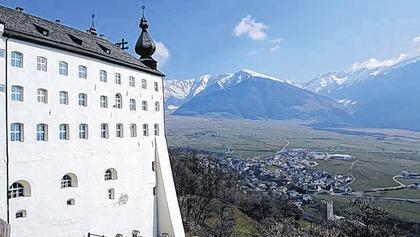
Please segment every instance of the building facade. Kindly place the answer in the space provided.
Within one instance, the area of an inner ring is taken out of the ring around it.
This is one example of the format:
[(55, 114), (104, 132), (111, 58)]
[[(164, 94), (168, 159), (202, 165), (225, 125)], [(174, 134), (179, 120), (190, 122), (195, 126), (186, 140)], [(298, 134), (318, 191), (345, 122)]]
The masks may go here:
[(11, 224), (11, 237), (83, 236), (94, 235), (115, 236), (184, 236), (183, 228), (175, 191), (166, 144), (163, 102), (163, 74), (158, 70), (152, 56), (156, 48), (147, 31), (148, 25), (144, 16), (141, 21), (142, 32), (136, 45), (136, 52), (140, 53), (141, 58), (137, 59), (97, 34), (93, 24), (88, 32), (79, 31), (57, 22), (52, 22), (27, 14), (23, 10), (0, 7), (0, 123), (0, 218)]

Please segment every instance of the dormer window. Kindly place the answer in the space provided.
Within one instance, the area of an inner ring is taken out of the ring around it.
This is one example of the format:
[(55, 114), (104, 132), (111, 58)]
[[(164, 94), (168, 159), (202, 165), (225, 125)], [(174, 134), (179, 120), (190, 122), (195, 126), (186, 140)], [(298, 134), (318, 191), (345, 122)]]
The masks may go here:
[(48, 36), (49, 34), (49, 30), (48, 30), (45, 28), (35, 24), (34, 25), (37, 31), (41, 34), (45, 36)]
[(111, 53), (110, 49), (98, 43), (97, 44), (106, 54), (110, 54)]
[(81, 46), (83, 42), (83, 41), (75, 36), (74, 36), (70, 34), (68, 34), (69, 38), (75, 43)]

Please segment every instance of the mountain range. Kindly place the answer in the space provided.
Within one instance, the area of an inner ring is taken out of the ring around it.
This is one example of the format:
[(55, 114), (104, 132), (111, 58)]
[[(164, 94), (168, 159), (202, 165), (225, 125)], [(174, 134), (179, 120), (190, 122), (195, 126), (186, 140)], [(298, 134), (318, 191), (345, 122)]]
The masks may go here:
[(211, 76), (205, 75), (192, 80), (182, 81), (168, 81), (166, 84), (166, 102), (168, 110), (176, 108), (173, 114), (177, 115), (238, 118), (255, 119), (300, 120), (308, 121), (315, 124), (328, 124), (345, 123), (348, 119), (348, 115), (343, 106), (337, 102), (328, 98), (290, 84), (290, 82), (267, 76), (247, 69), (243, 69), (234, 74), (223, 74), (216, 76)]
[(308, 82), (301, 85), (261, 74), (250, 70), (244, 69), (234, 74), (222, 74), (215, 76), (205, 75), (189, 80), (165, 81), (165, 90), (166, 110), (177, 115), (224, 117), (256, 119), (293, 119), (306, 120), (313, 123), (330, 124), (351, 124), (358, 126), (398, 128), (420, 130), (420, 76), (420, 56), (388, 63), (382, 64), (372, 60), (356, 65), (350, 70), (346, 72), (331, 72), (319, 75)]

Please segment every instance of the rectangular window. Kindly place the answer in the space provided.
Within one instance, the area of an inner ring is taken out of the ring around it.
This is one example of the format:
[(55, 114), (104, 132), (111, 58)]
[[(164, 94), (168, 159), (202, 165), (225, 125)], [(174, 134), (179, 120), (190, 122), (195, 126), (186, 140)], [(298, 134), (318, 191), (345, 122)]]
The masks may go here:
[(100, 81), (103, 82), (107, 82), (107, 72), (103, 70), (100, 70)]
[(142, 109), (143, 111), (147, 111), (148, 110), (147, 101), (142, 101)]
[(87, 77), (87, 68), (85, 66), (79, 65), (79, 78), (81, 78), (86, 79)]
[(108, 124), (101, 124), (101, 138), (105, 138), (106, 140), (108, 137), (108, 133), (109, 135), (108, 130)]
[(158, 82), (154, 82), (154, 89), (157, 93), (159, 91), (159, 87)]
[(45, 124), (38, 124), (36, 128), (37, 128), (36, 133), (36, 139), (39, 141), (47, 141), (47, 125)]
[(23, 87), (19, 86), (12, 86), (11, 99), (13, 101), (17, 101), (22, 102), (23, 100)]
[(23, 142), (23, 124), (19, 123), (13, 123), (12, 125), (11, 123), (10, 137), (11, 141), (18, 141)]
[(135, 78), (132, 76), (130, 76), (129, 79), (129, 86), (131, 87), (135, 87)]
[(160, 103), (159, 102), (155, 102), (155, 111), (158, 112), (160, 111)]
[(87, 95), (83, 93), (80, 93), (79, 96), (79, 105), (82, 106), (87, 106)]
[(11, 66), (14, 67), (23, 68), (23, 54), (19, 52), (15, 51), (14, 50), (11, 54)]
[(68, 140), (69, 138), (69, 125), (65, 124), (60, 124), (59, 127), (59, 139), (62, 140)]
[(116, 127), (116, 136), (119, 138), (123, 138), (123, 125), (121, 124), (117, 124)]
[(135, 111), (136, 109), (136, 103), (135, 99), (130, 99), (129, 102), (129, 106), (131, 111)]
[(5, 50), (4, 49), (0, 49), (0, 58), (4, 58), (5, 56)]
[(154, 124), (154, 134), (155, 136), (159, 136), (159, 124)]
[(38, 56), (37, 59), (37, 69), (38, 71), (42, 71), (46, 72), (47, 70), (47, 59), (43, 57)]
[(103, 108), (107, 108), (108, 106), (108, 101), (107, 96), (100, 96), (100, 107)]
[(149, 136), (148, 125), (149, 124), (143, 124), (143, 136)]
[(0, 85), (0, 92), (4, 92), (5, 90), (5, 85), (1, 84)]
[(142, 79), (141, 81), (141, 85), (142, 89), (147, 89), (147, 83), (146, 79)]
[(79, 138), (82, 139), (88, 139), (88, 125), (86, 124), (80, 124), (79, 127)]
[(59, 98), (60, 104), (67, 105), (68, 105), (68, 92), (64, 91), (60, 91), (59, 94)]
[(115, 73), (115, 82), (116, 84), (120, 84), (121, 86), (121, 74), (117, 73)]
[(60, 61), (59, 64), (59, 74), (61, 75), (68, 76), (68, 64), (66, 62), (62, 61)]
[(38, 89), (37, 92), (37, 100), (38, 102), (47, 104), (48, 102), (48, 93), (46, 89)]

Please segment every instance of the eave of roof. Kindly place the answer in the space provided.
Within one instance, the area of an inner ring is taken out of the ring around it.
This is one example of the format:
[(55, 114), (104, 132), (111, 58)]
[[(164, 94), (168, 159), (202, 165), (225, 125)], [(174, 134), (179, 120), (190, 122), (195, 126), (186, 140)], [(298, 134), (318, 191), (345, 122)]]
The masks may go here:
[[(111, 63), (116, 64), (160, 76), (165, 76), (162, 72), (148, 68), (130, 54), (120, 49), (110, 42), (104, 39), (76, 29), (49, 21), (23, 12), (18, 12), (12, 9), (0, 6), (0, 10), (6, 11), (2, 13), (10, 13), (10, 17), (4, 16), (2, 17), (6, 19), (6, 23), (0, 19), (0, 22), (5, 25), (3, 36), (41, 45), (58, 49), (97, 59)], [(35, 24), (39, 24), (49, 30), (52, 30), (53, 35), (47, 36), (41, 34), (37, 35), (38, 32), (34, 32), (32, 28)], [(110, 48), (112, 51), (111, 55), (107, 55), (103, 53), (99, 53), (98, 49), (93, 49), (89, 48), (94, 44), (100, 44)], [(87, 45), (76, 45), (68, 39), (68, 34), (74, 35), (81, 38), (86, 41)], [(13, 18), (14, 15), (29, 18), (30, 20), (23, 23), (17, 19)], [(17, 26), (19, 23), (24, 25)], [(7, 20), (10, 21), (8, 26)]]

